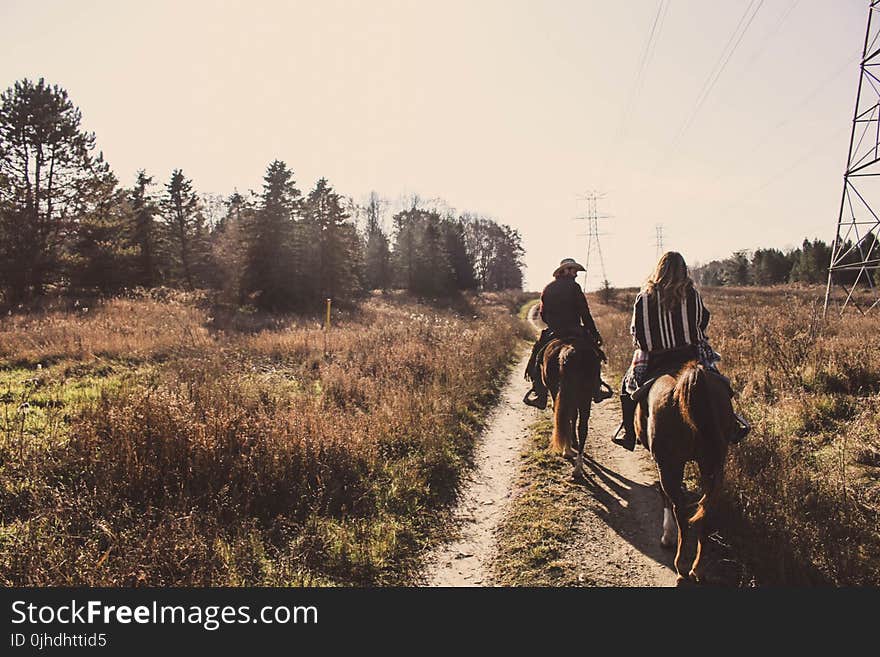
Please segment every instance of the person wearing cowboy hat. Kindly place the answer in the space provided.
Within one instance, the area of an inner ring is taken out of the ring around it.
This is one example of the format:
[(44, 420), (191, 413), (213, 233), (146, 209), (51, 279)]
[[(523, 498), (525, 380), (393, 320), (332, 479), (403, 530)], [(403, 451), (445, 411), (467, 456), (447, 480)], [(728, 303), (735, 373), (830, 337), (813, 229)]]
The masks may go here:
[[(540, 317), (547, 325), (534, 345), (524, 377), (532, 382), (532, 387), (526, 394), (522, 402), (541, 409), (546, 408), (548, 392), (541, 375), (539, 355), (552, 338), (584, 335), (594, 341), (597, 347), (601, 346), (602, 340), (589, 309), (586, 297), (576, 280), (577, 272), (586, 271), (584, 267), (571, 258), (564, 258), (553, 274), (554, 280), (545, 287), (541, 295), (540, 308)], [(614, 395), (609, 386), (600, 379), (600, 383), (594, 398), (597, 403)]]

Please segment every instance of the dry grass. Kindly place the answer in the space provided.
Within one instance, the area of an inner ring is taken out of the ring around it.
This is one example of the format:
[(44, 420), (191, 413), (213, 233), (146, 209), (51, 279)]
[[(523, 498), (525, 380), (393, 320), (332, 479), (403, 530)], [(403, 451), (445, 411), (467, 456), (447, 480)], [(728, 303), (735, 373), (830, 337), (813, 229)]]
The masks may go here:
[[(880, 332), (880, 315), (861, 316), (852, 311), (841, 318), (830, 313), (827, 322), (821, 319), (821, 288), (776, 287), (772, 288), (704, 288), (703, 296), (712, 313), (709, 334), (714, 347), (722, 354), (721, 368), (741, 393), (738, 405), (755, 427), (748, 440), (731, 450), (726, 477), (725, 496), (714, 517), (720, 529), (763, 584), (880, 585), (880, 404), (880, 353), (872, 341)], [(630, 311), (624, 301), (603, 308), (596, 299), (590, 303), (597, 309), (599, 327), (606, 339), (613, 371), (623, 371), (632, 352), (628, 329)]]
[(496, 383), (526, 332), (514, 313), (523, 300), (516, 295), (495, 295), (466, 300), (458, 310), (437, 310), (394, 297), (379, 297), (335, 317), (325, 354), (324, 336), (314, 320), (290, 317), (274, 318), (219, 311), (188, 299), (115, 299), (90, 309), (48, 310), (37, 315), (8, 317), (0, 322), (0, 374), (5, 414), (0, 418), (0, 581), (5, 585), (262, 585), (406, 583), (426, 545), (436, 536), (468, 461), (482, 410), (496, 392)]

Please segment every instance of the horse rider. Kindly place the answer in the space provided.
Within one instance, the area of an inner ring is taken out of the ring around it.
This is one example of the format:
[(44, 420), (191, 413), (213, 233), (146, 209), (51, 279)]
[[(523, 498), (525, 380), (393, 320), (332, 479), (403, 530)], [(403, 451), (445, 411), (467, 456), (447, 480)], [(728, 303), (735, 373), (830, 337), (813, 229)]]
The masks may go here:
[[(584, 267), (569, 257), (562, 260), (553, 274), (554, 280), (545, 287), (541, 295), (540, 306), (540, 317), (548, 325), (541, 333), (533, 348), (524, 377), (532, 382), (532, 387), (526, 394), (522, 402), (540, 409), (546, 408), (548, 391), (542, 379), (540, 363), (544, 347), (555, 337), (586, 337), (596, 349), (598, 355), (605, 361), (605, 355), (601, 350), (602, 340), (591, 314), (586, 297), (576, 280), (576, 276), (579, 271), (585, 271)], [(601, 376), (593, 400), (598, 403), (614, 394), (608, 384), (602, 381)]]
[[(684, 258), (678, 252), (667, 252), (659, 260), (654, 271), (636, 298), (630, 328), (635, 349), (632, 362), (621, 384), (621, 404), (623, 437), (612, 437), (613, 442), (631, 451), (635, 448), (636, 439), (634, 419), (638, 403), (630, 395), (653, 378), (662, 374), (674, 372), (688, 360), (697, 360), (709, 371), (720, 377), (730, 386), (729, 380), (720, 373), (716, 364), (721, 358), (709, 344), (706, 332), (710, 315), (691, 279)], [(736, 413), (737, 429), (734, 435), (727, 437), (730, 443), (737, 443), (745, 437), (750, 429), (748, 422)], [(735, 395), (731, 387), (730, 394)]]

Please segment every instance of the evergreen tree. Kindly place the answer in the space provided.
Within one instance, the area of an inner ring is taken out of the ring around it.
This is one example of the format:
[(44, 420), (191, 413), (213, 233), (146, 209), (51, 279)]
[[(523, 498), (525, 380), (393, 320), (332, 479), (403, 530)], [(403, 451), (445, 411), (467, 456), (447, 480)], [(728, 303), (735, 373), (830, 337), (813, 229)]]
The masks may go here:
[(789, 278), (792, 282), (815, 283), (821, 283), (827, 281), (827, 272), (830, 261), (830, 248), (823, 241), (816, 239), (811, 242), (806, 238), (796, 255), (796, 259)]
[(132, 213), (125, 190), (116, 188), (116, 182), (111, 175), (102, 184), (92, 186), (95, 197), (88, 208), (80, 214), (71, 250), (70, 273), (72, 283), (80, 287), (94, 288), (104, 293), (116, 292), (132, 282), (132, 265), (137, 251), (131, 244)]
[(447, 255), (452, 272), (452, 276), (454, 287), (459, 290), (465, 290), (474, 289), (477, 284), (473, 259), (467, 248), (464, 223), (461, 219), (457, 220), (447, 218), (442, 225), (444, 248)]
[(80, 129), (81, 113), (70, 100), (66, 91), (56, 85), (50, 86), (41, 78), (35, 83), (28, 79), (20, 80), (0, 95), (0, 218), (0, 280), (8, 301), (15, 303), (43, 293), (47, 285), (58, 280), (61, 272), (63, 246), (73, 235), (78, 214), (90, 210), (89, 198), (95, 185), (100, 186), (110, 171), (101, 155), (94, 156), (95, 136)]
[(364, 276), (367, 289), (387, 289), (391, 283), (391, 269), (389, 240), (382, 227), (381, 216), (381, 201), (377, 193), (372, 192), (366, 210), (366, 223), (364, 253)]
[(193, 289), (197, 280), (196, 276), (204, 262), (206, 247), (202, 215), (200, 211), (198, 198), (192, 188), (192, 182), (186, 178), (181, 169), (175, 169), (165, 189), (166, 193), (159, 203), (164, 220), (170, 253), (171, 262), (174, 269), (174, 279), (183, 283), (187, 289)]
[(410, 209), (394, 214), (393, 220), (395, 231), (392, 257), (393, 277), (397, 287), (412, 290), (416, 289), (416, 273), (418, 265), (420, 233), (428, 213), (414, 206)]
[(487, 288), (493, 290), (522, 289), (522, 275), (523, 259), (525, 252), (522, 246), (519, 232), (505, 225), (496, 227), (497, 234), (493, 260), (491, 261), (487, 278)]
[(321, 178), (309, 194), (305, 204), (305, 221), (313, 237), (314, 269), (314, 282), (310, 292), (314, 295), (311, 301), (320, 303), (324, 298), (341, 299), (349, 299), (358, 287), (357, 272), (357, 235), (352, 224), (345, 224), (349, 216), (343, 208), (338, 194), (334, 192), (325, 178)]
[(418, 259), (418, 264), (413, 274), (414, 285), (409, 289), (417, 294), (433, 297), (449, 295), (455, 288), (454, 274), (448, 253), (446, 252), (440, 219), (436, 213), (427, 213), (422, 217), (416, 239), (416, 251)]
[(129, 196), (133, 224), (132, 235), (132, 243), (136, 250), (135, 263), (134, 283), (148, 288), (158, 285), (161, 280), (161, 256), (163, 249), (161, 243), (161, 234), (156, 222), (158, 207), (150, 191), (154, 179), (141, 170), (137, 174), (136, 183)]
[(243, 292), (242, 288), (248, 252), (246, 246), (247, 231), (254, 223), (254, 205), (251, 200), (236, 191), (226, 201), (226, 211), (215, 227), (211, 235), (211, 259), (215, 286), (220, 292), (221, 299), (227, 303), (237, 303), (241, 300)]
[(298, 257), (306, 252), (307, 240), (300, 230), (295, 232), (295, 222), (301, 206), (301, 194), (295, 185), (293, 174), (284, 162), (275, 159), (267, 168), (260, 203), (247, 227), (247, 255), (245, 259), (242, 291), (245, 296), (253, 298), (260, 308), (268, 310), (281, 310), (295, 307), (304, 297), (302, 286), (305, 278), (305, 271)]
[(751, 267), (751, 278), (755, 285), (772, 285), (786, 282), (789, 277), (792, 264), (790, 259), (779, 249), (757, 249), (752, 256)]
[(736, 251), (733, 256), (725, 261), (722, 275), (725, 285), (731, 285), (742, 286), (750, 284), (750, 259), (745, 251)]

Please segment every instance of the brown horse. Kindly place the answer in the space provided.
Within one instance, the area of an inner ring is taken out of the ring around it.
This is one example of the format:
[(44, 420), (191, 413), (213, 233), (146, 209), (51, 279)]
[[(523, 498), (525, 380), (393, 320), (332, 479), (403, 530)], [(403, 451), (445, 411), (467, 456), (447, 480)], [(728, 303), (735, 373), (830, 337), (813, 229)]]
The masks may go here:
[[(587, 433), (592, 401), (598, 385), (601, 362), (598, 350), (582, 337), (554, 338), (548, 344), (543, 355), (541, 373), (544, 382), (553, 399), (554, 413), (554, 426), (550, 447), (568, 458), (577, 457), (573, 477), (580, 478), (583, 474), (583, 454)], [(577, 450), (573, 450), (577, 431)]]
[[(705, 518), (721, 486), (728, 444), (727, 437), (732, 435), (736, 422), (728, 388), (721, 378), (711, 373), (695, 361), (689, 361), (675, 374), (658, 377), (636, 415), (636, 431), (642, 444), (650, 450), (658, 469), (661, 487), (665, 498), (662, 543), (666, 547), (676, 546), (675, 567), (679, 582), (685, 579), (682, 573), (683, 559), (682, 548), (690, 525), (694, 525), (697, 535), (696, 553), (688, 576), (699, 582), (702, 578), (701, 558), (705, 537)], [(689, 460), (697, 463), (702, 496), (693, 515), (688, 518), (682, 485), (685, 465)]]

